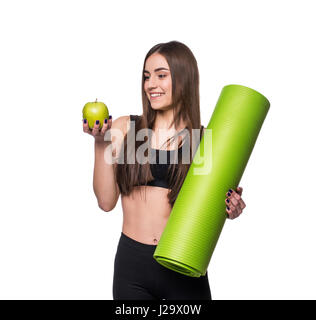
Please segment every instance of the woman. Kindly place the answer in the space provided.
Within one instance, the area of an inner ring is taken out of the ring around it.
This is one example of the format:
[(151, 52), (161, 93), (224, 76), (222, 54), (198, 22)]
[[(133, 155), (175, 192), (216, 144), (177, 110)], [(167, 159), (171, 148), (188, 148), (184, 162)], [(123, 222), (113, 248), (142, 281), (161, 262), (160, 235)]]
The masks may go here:
[[(194, 153), (192, 129), (201, 129), (199, 98), (199, 74), (196, 60), (188, 46), (176, 41), (155, 45), (147, 54), (144, 61), (141, 87), (142, 91), (143, 112), (141, 116), (122, 116), (112, 122), (111, 116), (99, 130), (100, 124), (97, 120), (92, 131), (84, 118), (83, 131), (95, 137), (95, 161), (93, 187), (100, 208), (108, 212), (114, 208), (120, 195), (123, 209), (123, 227), (114, 263), (113, 299), (212, 299), (207, 274), (198, 278), (189, 277), (163, 267), (152, 257), (166, 224), (172, 208), (193, 158)], [(235, 219), (246, 206), (241, 198), (242, 188), (238, 187), (236, 191), (230, 189), (226, 195), (226, 210), (228, 218)], [(145, 129), (146, 150), (138, 159), (136, 153), (144, 142), (137, 139), (137, 134)], [(182, 150), (189, 150), (190, 162), (184, 164)], [(114, 163), (103, 160), (111, 156), (116, 157)], [(134, 144), (135, 148), (131, 151), (126, 146)], [(168, 160), (161, 164), (160, 158)], [(189, 142), (189, 149), (183, 147)]]

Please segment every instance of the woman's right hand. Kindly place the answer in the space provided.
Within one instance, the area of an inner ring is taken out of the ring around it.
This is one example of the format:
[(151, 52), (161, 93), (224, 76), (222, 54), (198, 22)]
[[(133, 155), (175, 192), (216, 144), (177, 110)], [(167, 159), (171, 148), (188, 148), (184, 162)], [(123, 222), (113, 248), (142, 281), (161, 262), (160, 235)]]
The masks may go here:
[(105, 119), (103, 125), (101, 129), (100, 128), (100, 124), (98, 120), (95, 123), (93, 128), (91, 130), (89, 127), (88, 122), (85, 118), (83, 121), (83, 131), (88, 134), (93, 136), (94, 137), (96, 142), (104, 142), (104, 136), (106, 132), (107, 131), (111, 128), (112, 124), (112, 116), (109, 116), (109, 119)]

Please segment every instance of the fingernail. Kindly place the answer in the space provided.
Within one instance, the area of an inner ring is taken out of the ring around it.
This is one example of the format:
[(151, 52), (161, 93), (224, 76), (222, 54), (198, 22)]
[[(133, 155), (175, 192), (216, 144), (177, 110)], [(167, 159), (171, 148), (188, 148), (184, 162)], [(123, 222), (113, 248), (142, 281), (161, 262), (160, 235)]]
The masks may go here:
[(85, 125), (87, 122), (87, 120), (85, 118), (84, 121)]
[(100, 124), (99, 123), (99, 120), (96, 120), (96, 125)]
[(112, 119), (112, 115), (111, 116), (110, 114), (109, 119)]
[(107, 118), (105, 118), (104, 121), (104, 123), (107, 123)]
[(232, 189), (229, 189), (229, 192), (232, 193), (233, 192)]
[(231, 201), (228, 199), (226, 199), (227, 203), (229, 203)]
[(231, 196), (231, 194), (232, 193), (228, 192), (228, 196)]
[(229, 210), (230, 209), (226, 204), (226, 208)]

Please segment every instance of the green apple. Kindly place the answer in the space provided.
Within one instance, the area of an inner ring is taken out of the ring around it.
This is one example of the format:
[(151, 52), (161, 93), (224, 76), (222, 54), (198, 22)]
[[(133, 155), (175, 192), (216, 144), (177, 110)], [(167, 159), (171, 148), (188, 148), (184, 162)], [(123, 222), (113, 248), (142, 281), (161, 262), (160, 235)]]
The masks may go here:
[(100, 124), (99, 128), (102, 128), (104, 121), (105, 118), (109, 119), (109, 112), (107, 107), (103, 102), (99, 102), (98, 103), (97, 98), (95, 102), (89, 102), (85, 104), (82, 111), (83, 115), (83, 119), (87, 119), (88, 123), (90, 129), (92, 129), (97, 119), (98, 121), (99, 119)]

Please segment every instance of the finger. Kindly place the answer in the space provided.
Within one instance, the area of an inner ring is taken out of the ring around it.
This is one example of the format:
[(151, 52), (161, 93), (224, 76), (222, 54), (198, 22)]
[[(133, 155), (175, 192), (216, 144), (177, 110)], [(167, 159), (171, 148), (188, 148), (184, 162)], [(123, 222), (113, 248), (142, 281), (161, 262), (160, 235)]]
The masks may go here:
[(232, 196), (233, 195), (229, 193), (231, 192), (228, 192), (228, 196), (225, 200), (226, 206), (227, 204), (230, 208), (231, 206), (231, 209), (232, 213), (233, 213), (235, 206), (238, 205), (238, 201)]
[(230, 202), (236, 207), (239, 207), (241, 210), (245, 208), (246, 205), (245, 204), (241, 197), (237, 194), (235, 196), (231, 195), (229, 198)]
[(105, 131), (109, 128), (108, 120), (106, 119), (104, 119), (104, 121), (101, 131), (101, 135), (105, 136), (103, 135), (105, 135)]
[(241, 214), (242, 210), (240, 201), (239, 200), (235, 206), (238, 213), (239, 211)]
[(240, 197), (238, 193), (234, 190), (233, 189), (229, 189), (226, 194), (227, 197), (236, 197), (236, 195), (238, 200)]
[[(240, 210), (240, 212), (239, 215), (246, 206), (243, 200), (239, 194), (237, 193), (233, 193), (231, 197), (230, 198), (231, 201), (235, 206), (237, 209), (239, 213)], [(236, 202), (237, 200), (237, 204)]]
[(230, 195), (232, 196), (229, 196), (226, 200), (227, 203), (232, 204), (235, 206), (237, 206), (239, 202), (239, 200), (237, 200), (234, 196)]
[(227, 207), (229, 208), (228, 212), (229, 214), (229, 218), (232, 219), (236, 218), (237, 214), (237, 210), (235, 206), (231, 204), (228, 206)]
[(96, 136), (96, 134), (97, 136), (99, 132), (99, 128), (100, 124), (99, 120), (96, 120), (96, 121), (92, 130), (92, 135)]
[(229, 191), (228, 193), (231, 193), (231, 196), (229, 197), (234, 198), (239, 201), (241, 198), (240, 194), (238, 194), (235, 190), (230, 189), (231, 191), (232, 192)]
[(243, 190), (243, 188), (241, 187), (237, 187), (236, 192), (237, 190), (237, 192), (241, 197)]
[(232, 189), (229, 189), (226, 194), (226, 197), (230, 197), (232, 195), (233, 191)]
[(226, 205), (230, 206), (235, 204), (232, 203), (232, 200), (229, 198), (226, 198), (225, 201)]
[(233, 213), (236, 219), (242, 212), (242, 208), (240, 202), (239, 202), (235, 205), (233, 205)]
[(91, 133), (89, 132), (90, 128), (89, 130), (89, 125), (87, 119), (83, 119), (83, 131), (86, 133)]
[(237, 217), (238, 213), (237, 207), (233, 205), (230, 206), (231, 209), (232, 217), (235, 218)]
[(108, 121), (109, 128), (111, 128), (112, 124), (112, 115), (110, 115)]
[(232, 219), (232, 212), (230, 207), (226, 205), (226, 208), (227, 218)]
[(246, 206), (245, 202), (241, 199), (240, 198), (240, 202), (239, 200), (241, 207), (241, 209), (244, 209)]

